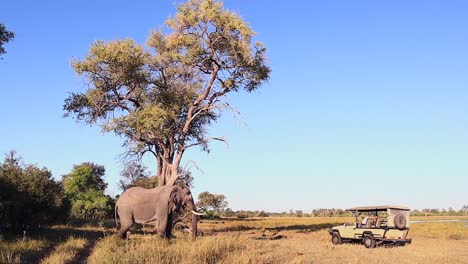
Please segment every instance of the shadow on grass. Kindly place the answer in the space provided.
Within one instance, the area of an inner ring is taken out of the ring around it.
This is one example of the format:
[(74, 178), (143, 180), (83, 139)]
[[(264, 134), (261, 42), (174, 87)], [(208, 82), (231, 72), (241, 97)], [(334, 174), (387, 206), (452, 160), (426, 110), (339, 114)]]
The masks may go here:
[(221, 218), (217, 219), (201, 219), (200, 218), (199, 223), (204, 223), (223, 224), (227, 222), (258, 222), (264, 220), (262, 219), (258, 219), (240, 218)]
[(34, 229), (25, 233), (25, 235), (17, 235), (9, 234), (4, 236), (4, 240), (7, 242), (11, 242), (27, 240), (40, 240), (45, 242), (46, 246), (39, 249), (33, 248), (27, 248), (19, 250), (15, 253), (21, 255), (21, 263), (38, 263), (52, 252), (57, 245), (67, 240), (69, 237), (84, 238), (88, 240), (92, 245), (96, 241), (104, 236), (104, 233), (96, 228), (96, 230), (89, 230), (71, 227), (67, 227), (57, 226), (59, 227), (41, 228)]
[(259, 231), (259, 230), (276, 232), (285, 231), (295, 231), (299, 233), (307, 233), (314, 232), (330, 228), (337, 225), (337, 223), (321, 223), (317, 224), (309, 224), (289, 225), (270, 227), (266, 227), (250, 226), (241, 224), (233, 226), (229, 226), (211, 229), (204, 233), (208, 235), (222, 232), (226, 232)]
[(300, 233), (307, 233), (319, 231), (321, 230), (330, 228), (337, 225), (336, 223), (322, 223), (318, 224), (302, 225), (297, 225), (283, 226), (271, 228), (265, 228), (266, 230), (275, 231), (273, 230), (280, 231), (296, 231)]

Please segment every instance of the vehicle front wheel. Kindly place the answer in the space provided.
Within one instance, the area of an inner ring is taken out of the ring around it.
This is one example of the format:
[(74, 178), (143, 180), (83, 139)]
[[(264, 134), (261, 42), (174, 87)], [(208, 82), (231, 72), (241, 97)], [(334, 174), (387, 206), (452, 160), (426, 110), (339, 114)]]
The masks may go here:
[(363, 241), (364, 246), (367, 248), (375, 248), (376, 246), (376, 242), (374, 238), (372, 236), (368, 235), (366, 236), (364, 236)]
[(332, 243), (333, 245), (337, 245), (342, 244), (342, 240), (340, 235), (339, 234), (335, 232), (334, 234), (333, 232), (332, 239)]

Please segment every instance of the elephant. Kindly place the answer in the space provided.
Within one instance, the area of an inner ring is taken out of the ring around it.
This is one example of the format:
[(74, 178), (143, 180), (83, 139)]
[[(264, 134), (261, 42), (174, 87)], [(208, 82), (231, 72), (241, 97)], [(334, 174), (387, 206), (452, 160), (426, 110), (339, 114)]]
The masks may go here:
[[(188, 212), (192, 212), (192, 236), (195, 240), (197, 233), (197, 215), (202, 215), (196, 212), (195, 204), (190, 190), (186, 187), (176, 185), (174, 186), (159, 186), (151, 189), (147, 189), (139, 187), (133, 187), (123, 192), (116, 202), (115, 209), (115, 219), (118, 230), (117, 236), (121, 238), (125, 238), (127, 232), (134, 223), (144, 224), (149, 222), (156, 221), (156, 230), (159, 235), (164, 238), (171, 238), (175, 213), (180, 211), (182, 207)], [(119, 218), (120, 220), (120, 229), (119, 226)]]

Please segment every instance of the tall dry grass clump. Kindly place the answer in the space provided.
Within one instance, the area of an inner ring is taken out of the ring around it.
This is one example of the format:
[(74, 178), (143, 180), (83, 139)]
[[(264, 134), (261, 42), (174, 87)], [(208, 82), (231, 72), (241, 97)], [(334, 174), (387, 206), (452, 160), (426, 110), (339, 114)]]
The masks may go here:
[(46, 240), (38, 239), (34, 239), (25, 238), (12, 241), (0, 241), (0, 263), (23, 263), (30, 257), (45, 249), (49, 244)]
[(251, 258), (251, 256), (245, 254), (253, 248), (263, 248), (259, 243), (243, 235), (202, 237), (198, 238), (194, 241), (187, 236), (181, 237), (169, 241), (162, 239), (157, 236), (134, 236), (127, 240), (123, 240), (113, 237), (109, 237), (104, 239), (98, 243), (89, 259), (89, 263), (169, 263), (188, 263), (192, 264), (203, 263), (230, 263), (229, 259), (244, 260)]

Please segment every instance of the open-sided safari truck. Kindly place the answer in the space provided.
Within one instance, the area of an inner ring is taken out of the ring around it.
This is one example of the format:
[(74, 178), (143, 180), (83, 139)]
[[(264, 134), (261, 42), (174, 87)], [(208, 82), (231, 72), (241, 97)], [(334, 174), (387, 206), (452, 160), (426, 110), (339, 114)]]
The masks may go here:
[(408, 238), (409, 226), (409, 208), (402, 206), (385, 205), (387, 206), (375, 206), (357, 207), (348, 209), (346, 210), (352, 212), (356, 219), (355, 223), (341, 225), (330, 228), (329, 232), (332, 237), (332, 243), (336, 245), (345, 242), (362, 242), (366, 248), (372, 248), (384, 243), (389, 243), (399, 245), (404, 245), (407, 243), (411, 243), (411, 239)]

